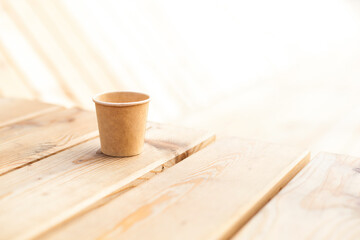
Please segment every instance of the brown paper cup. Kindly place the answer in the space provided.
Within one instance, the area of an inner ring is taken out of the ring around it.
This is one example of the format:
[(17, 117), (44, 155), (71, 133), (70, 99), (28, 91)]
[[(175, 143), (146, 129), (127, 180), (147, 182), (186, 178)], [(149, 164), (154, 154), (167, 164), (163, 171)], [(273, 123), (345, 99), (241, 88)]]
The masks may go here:
[(119, 156), (124, 157), (137, 155), (141, 153), (143, 149), (147, 116), (148, 112), (148, 107), (150, 99), (149, 95), (143, 93), (131, 92), (108, 92), (104, 93), (100, 93), (92, 98), (95, 103), (101, 146), (101, 150), (104, 154), (112, 156)]

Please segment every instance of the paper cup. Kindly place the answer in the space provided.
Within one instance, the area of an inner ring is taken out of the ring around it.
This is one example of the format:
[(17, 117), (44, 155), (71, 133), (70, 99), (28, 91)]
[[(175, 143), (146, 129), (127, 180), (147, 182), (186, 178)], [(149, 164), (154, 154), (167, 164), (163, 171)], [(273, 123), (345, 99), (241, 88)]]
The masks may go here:
[(98, 124), (101, 146), (101, 151), (105, 154), (111, 156), (119, 156), (124, 157), (137, 155), (141, 153), (143, 149), (147, 116), (148, 112), (148, 107), (150, 99), (149, 95), (143, 93), (122, 91), (120, 92), (109, 92), (97, 94), (92, 98), (95, 103)]

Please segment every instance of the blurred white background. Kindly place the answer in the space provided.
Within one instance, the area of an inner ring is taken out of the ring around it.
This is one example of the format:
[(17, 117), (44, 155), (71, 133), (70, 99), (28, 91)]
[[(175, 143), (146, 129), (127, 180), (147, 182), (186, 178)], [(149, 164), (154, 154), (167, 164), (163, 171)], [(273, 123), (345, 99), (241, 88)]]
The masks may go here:
[(76, 105), (93, 110), (91, 96), (98, 92), (109, 90), (133, 90), (147, 92), (153, 97), (150, 107), (150, 120), (170, 123), (214, 131), (218, 134), (233, 135), (295, 145), (317, 151), (321, 150), (360, 155), (360, 43), (360, 2), (355, 0), (314, 0), (292, 1), (279, 0), (231, 1), (204, 1), (196, 0), (180, 1), (158, 0), (151, 1), (83, 0), (0, 0), (0, 95), (4, 97), (16, 97), (40, 100), (66, 106)]

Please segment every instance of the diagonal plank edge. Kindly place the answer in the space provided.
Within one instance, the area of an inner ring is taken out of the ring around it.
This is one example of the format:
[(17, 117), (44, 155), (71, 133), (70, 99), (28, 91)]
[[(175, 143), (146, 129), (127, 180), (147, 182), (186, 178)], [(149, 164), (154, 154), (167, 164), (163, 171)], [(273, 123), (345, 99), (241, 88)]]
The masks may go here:
[(246, 220), (260, 208), (265, 202), (309, 161), (309, 156), (308, 152), (289, 147), (261, 142), (243, 140), (236, 138), (224, 138), (180, 162), (168, 170), (107, 203), (89, 212), (55, 228), (41, 236), (40, 239), (140, 239), (146, 239), (150, 237), (154, 239), (219, 239), (228, 237), (239, 225), (242, 219)]
[(146, 142), (143, 154), (127, 158), (119, 158), (104, 156), (99, 150), (99, 139), (97, 138), (80, 144), (43, 159), (32, 164), (8, 173), (0, 177), (0, 239), (22, 239), (32, 238), (85, 211), (93, 205), (106, 201), (106, 197), (115, 193), (118, 195), (139, 184), (196, 151), (214, 141), (214, 135), (207, 132), (152, 123), (148, 123), (148, 129), (146, 133)]
[[(133, 176), (132, 177), (129, 183), (125, 185), (123, 184), (116, 190), (101, 199), (96, 201), (95, 203), (89, 204), (89, 207), (84, 207), (83, 209), (79, 209), (77, 213), (72, 212), (70, 215), (73, 215), (65, 219), (61, 222), (57, 224), (54, 224), (54, 227), (57, 227), (57, 225), (63, 224), (90, 211), (108, 203), (110, 201), (124, 193), (143, 183), (147, 181), (158, 174), (159, 174), (195, 153), (206, 147), (211, 144), (215, 141), (216, 136), (209, 133), (207, 136), (205, 131), (204, 133), (203, 140), (199, 139), (199, 145), (194, 144), (191, 146), (189, 146), (189, 149), (183, 153), (179, 152), (179, 155), (174, 154), (174, 158), (167, 161), (156, 168), (150, 167), (152, 170), (148, 170), (144, 169), (142, 171), (147, 173), (139, 177)], [(51, 232), (52, 227), (46, 230)], [(149, 123), (149, 125), (157, 123)], [(45, 234), (45, 232), (41, 234)], [(158, 164), (154, 165), (157, 166)]]
[[(260, 199), (255, 203), (249, 203), (248, 210), (247, 212), (243, 214), (243, 217), (236, 220), (234, 218), (234, 223), (233, 227), (229, 228), (226, 226), (224, 226), (224, 235), (221, 237), (224, 239), (228, 239), (235, 235), (238, 231), (240, 229), (264, 206), (285, 186), (310, 162), (311, 155), (310, 152), (304, 151), (303, 155), (299, 155), (299, 161), (294, 161), (292, 165), (290, 165), (281, 173), (280, 173), (278, 177), (273, 179), (268, 185), (264, 193), (259, 193), (259, 195), (254, 198)], [(241, 215), (241, 209), (238, 214), (234, 215)]]
[(8, 172), (43, 158), (77, 144), (95, 137), (98, 135), (96, 121), (94, 113), (76, 108), (70, 109), (63, 109), (22, 121), (0, 128), (0, 176)]
[(0, 115), (0, 128), (21, 121), (31, 118), (58, 110), (63, 109), (62, 107), (50, 104), (30, 100), (18, 99), (0, 98), (0, 107), (2, 112)]
[(288, 239), (300, 240), (301, 239), (342, 239), (355, 240), (360, 239), (360, 219), (359, 215), (360, 207), (359, 203), (360, 185), (360, 158), (344, 155), (328, 153), (323, 152), (316, 155), (314, 159), (285, 187), (253, 218), (235, 235), (233, 239), (240, 240), (277, 239), (281, 240)]

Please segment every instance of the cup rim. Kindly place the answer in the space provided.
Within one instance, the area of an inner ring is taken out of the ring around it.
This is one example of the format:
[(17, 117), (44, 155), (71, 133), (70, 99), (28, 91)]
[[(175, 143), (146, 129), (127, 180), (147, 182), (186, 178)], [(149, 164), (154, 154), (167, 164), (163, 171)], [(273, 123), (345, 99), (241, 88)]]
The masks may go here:
[[(92, 100), (97, 104), (108, 106), (119, 107), (126, 106), (130, 106), (144, 104), (150, 101), (151, 99), (149, 95), (145, 93), (133, 91), (107, 91), (96, 94), (92, 98)], [(120, 103), (108, 102), (101, 101), (96, 99), (98, 97), (105, 94), (109, 94), (107, 93), (132, 93), (141, 94), (147, 96), (147, 99), (139, 101), (129, 102)]]

